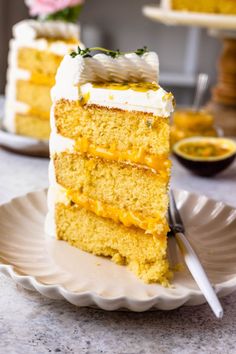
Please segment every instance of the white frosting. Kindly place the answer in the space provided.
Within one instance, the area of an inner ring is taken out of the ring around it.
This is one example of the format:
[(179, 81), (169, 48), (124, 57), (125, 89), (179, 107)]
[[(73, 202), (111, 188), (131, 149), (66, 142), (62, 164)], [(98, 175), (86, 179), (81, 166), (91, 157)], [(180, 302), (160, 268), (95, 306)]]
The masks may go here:
[(46, 217), (45, 226), (45, 230), (46, 234), (52, 237), (56, 237), (55, 216), (55, 207), (56, 203), (62, 203), (67, 205), (69, 201), (66, 194), (66, 190), (56, 182), (54, 168), (53, 161), (51, 160), (49, 164), (49, 187), (47, 196), (47, 200), (48, 212)]
[(48, 21), (28, 20), (24, 20), (19, 22), (13, 26), (13, 35), (17, 40), (26, 42), (37, 39), (37, 38), (42, 37), (55, 38), (59, 38), (67, 40), (72, 38), (79, 39), (80, 30), (78, 25), (71, 23), (60, 21)]
[(161, 88), (157, 90), (151, 90), (144, 92), (135, 91), (131, 89), (125, 90), (119, 90), (99, 88), (95, 88), (90, 84), (86, 84), (81, 87), (81, 91), (83, 96), (87, 93), (89, 93), (89, 99), (87, 104), (94, 104), (111, 108), (117, 108), (130, 111), (139, 111), (151, 113), (163, 117), (169, 117), (173, 109), (172, 97), (166, 96), (166, 91)]
[(159, 76), (159, 65), (158, 56), (153, 51), (140, 56), (134, 53), (126, 54), (114, 59), (104, 54), (98, 54), (91, 58), (83, 58), (80, 56), (76, 57), (79, 64), (78, 76), (75, 79), (76, 83), (82, 84), (89, 82), (102, 82), (106, 81), (115, 82), (125, 82), (123, 81), (131, 82), (144, 81), (151, 82), (153, 81), (158, 82)]
[(66, 55), (63, 60), (57, 74), (58, 82), (63, 77), (69, 76), (68, 81), (74, 85), (97, 82), (115, 82), (119, 83), (126, 82), (138, 82), (142, 81), (147, 82), (158, 82), (159, 76), (159, 62), (157, 54), (153, 52), (148, 52), (141, 56), (137, 55), (134, 53), (126, 54), (114, 59), (104, 54), (98, 54), (90, 58), (84, 58), (79, 55), (73, 58), (69, 55)]
[(29, 80), (30, 74), (28, 71), (17, 68), (17, 56), (18, 46), (16, 41), (12, 39), (9, 44), (10, 50), (9, 49), (8, 62), (7, 78), (6, 93), (5, 112), (4, 117), (4, 121), (3, 123), (5, 128), (10, 132), (15, 133), (15, 113), (25, 113), (28, 111), (29, 107), (25, 104), (16, 101), (16, 80)]
[[(49, 164), (48, 174), (49, 180), (49, 186), (47, 198), (48, 213), (47, 214), (45, 224), (45, 231), (48, 236), (52, 237), (56, 237), (55, 216), (55, 206), (57, 202), (60, 202), (66, 204), (68, 203), (68, 198), (66, 198), (66, 193), (60, 192), (65, 189), (57, 183), (56, 179), (53, 159), (51, 158)], [(49, 143), (50, 154), (51, 156), (55, 153), (73, 149), (74, 143), (72, 139), (65, 138), (60, 135), (56, 133), (56, 129), (54, 115), (54, 103), (51, 108), (50, 117), (51, 131)]]
[(50, 139), (50, 154), (58, 153), (65, 152), (63, 151), (74, 152), (75, 140), (68, 138), (64, 137), (61, 135), (55, 132), (55, 126), (54, 128), (51, 132)]
[[(33, 20), (24, 20), (13, 26), (13, 34), (14, 38), (10, 41), (10, 45), (8, 59), (7, 82), (6, 89), (6, 98), (4, 120), (4, 127), (10, 132), (15, 133), (15, 113), (27, 113), (29, 109), (28, 105), (16, 101), (16, 84), (17, 80), (29, 80), (31, 75), (29, 71), (25, 70), (19, 69), (17, 65), (17, 60), (18, 50), (23, 47), (35, 48), (42, 51), (47, 50), (61, 56), (63, 56), (71, 50), (75, 49), (76, 45), (69, 44), (62, 41), (71, 38), (79, 38), (79, 29), (78, 25), (56, 21), (41, 22)], [(60, 38), (63, 40), (50, 43), (44, 38), (38, 38), (42, 36), (52, 38)], [(80, 46), (84, 46), (80, 42)]]
[(80, 99), (79, 94), (78, 85), (80, 85), (80, 92), (84, 95), (89, 94), (89, 99), (87, 104), (94, 104), (107, 107), (127, 110), (148, 112), (157, 115), (165, 117), (169, 116), (173, 109), (173, 101), (172, 96), (167, 96), (166, 91), (161, 88), (144, 92), (135, 91), (131, 89), (125, 90), (119, 90), (99, 88), (94, 88), (91, 82), (116, 82), (120, 83), (125, 82), (158, 82), (159, 69), (158, 68), (158, 58), (155, 53), (151, 52), (140, 56), (133, 54), (128, 54), (115, 59), (109, 57), (103, 54), (96, 55), (92, 58), (83, 58), (79, 55), (73, 58), (69, 55), (65, 56), (58, 70), (56, 77), (56, 84), (51, 92), (51, 97), (54, 102), (62, 98), (70, 100), (75, 100)]
[[(79, 40), (79, 26), (71, 23), (66, 23), (58, 21), (48, 21), (42, 22), (34, 20), (23, 20), (13, 26), (13, 35), (17, 47), (28, 47), (37, 49), (42, 51), (47, 50), (56, 54), (63, 56), (69, 52), (77, 47), (77, 44), (68, 44), (63, 41), (73, 38)], [(49, 43), (46, 38), (56, 39), (56, 42)], [(79, 45), (83, 47), (81, 43)]]

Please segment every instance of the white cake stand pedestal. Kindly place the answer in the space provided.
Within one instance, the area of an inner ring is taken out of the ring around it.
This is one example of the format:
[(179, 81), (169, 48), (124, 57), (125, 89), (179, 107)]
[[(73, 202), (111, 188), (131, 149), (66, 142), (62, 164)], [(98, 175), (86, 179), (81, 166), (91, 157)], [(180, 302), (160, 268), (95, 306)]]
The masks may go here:
[(216, 36), (219, 40), (223, 41), (223, 48), (217, 65), (218, 71), (217, 84), (213, 87), (211, 100), (205, 107), (214, 114), (216, 124), (220, 126), (224, 131), (225, 135), (236, 136), (236, 16), (226, 15), (206, 14), (167, 10), (154, 5), (142, 7), (144, 15), (153, 20), (169, 25), (175, 26), (180, 25), (202, 27), (209, 29), (208, 34)]

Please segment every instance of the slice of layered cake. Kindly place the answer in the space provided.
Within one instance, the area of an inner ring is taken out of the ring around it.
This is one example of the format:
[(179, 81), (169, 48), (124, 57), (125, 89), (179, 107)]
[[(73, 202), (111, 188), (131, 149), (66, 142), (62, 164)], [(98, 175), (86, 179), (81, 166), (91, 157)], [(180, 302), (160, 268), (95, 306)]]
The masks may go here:
[(166, 286), (170, 274), (166, 254), (168, 225), (166, 217), (168, 205), (168, 186), (170, 174), (169, 147), (169, 116), (173, 109), (173, 96), (162, 89), (158, 84), (158, 76), (159, 68), (157, 55), (144, 49), (128, 54), (110, 51), (90, 57), (90, 49), (82, 50), (78, 48), (78, 52), (65, 56), (56, 76), (56, 84), (52, 91), (53, 106), (51, 113), (51, 125), (52, 131), (50, 139), (51, 160), (50, 165), (50, 184), (48, 200), (49, 211), (47, 219), (47, 233), (67, 242), (74, 246), (97, 255), (110, 257), (115, 263), (127, 265), (135, 274), (146, 282), (158, 282)]
[(4, 125), (7, 130), (13, 133), (43, 139), (48, 139), (50, 132), (50, 109), (51, 105), (50, 92), (51, 88), (55, 83), (54, 79), (60, 63), (65, 54), (78, 46), (79, 30), (77, 25), (70, 23), (55, 21), (24, 20), (20, 22), (13, 27), (13, 38), (10, 42), (9, 58), (7, 78), (5, 114)]

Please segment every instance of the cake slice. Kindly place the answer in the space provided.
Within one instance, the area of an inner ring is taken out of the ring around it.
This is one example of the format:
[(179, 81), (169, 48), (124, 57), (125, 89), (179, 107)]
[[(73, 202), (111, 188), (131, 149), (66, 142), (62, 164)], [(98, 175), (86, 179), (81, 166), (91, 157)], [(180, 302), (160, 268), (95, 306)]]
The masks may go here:
[(75, 24), (57, 21), (24, 20), (13, 26), (13, 38), (10, 42), (9, 59), (7, 76), (6, 97), (4, 124), (5, 128), (10, 132), (26, 136), (42, 139), (49, 139), (50, 129), (50, 112), (51, 104), (50, 91), (55, 82), (55, 76), (62, 59), (66, 53), (70, 53), (73, 49), (77, 47), (79, 38), (79, 27)]
[(133, 53), (107, 52), (90, 56), (90, 50), (79, 50), (65, 57), (59, 68), (56, 79), (56, 84), (52, 90), (53, 107), (51, 113), (51, 125), (50, 150), (51, 154), (50, 171), (50, 184), (48, 200), (49, 212), (47, 218), (47, 233), (68, 242), (73, 246), (94, 254), (109, 257), (116, 263), (127, 265), (135, 274), (146, 282), (158, 282), (166, 286), (170, 275), (166, 253), (168, 225), (166, 217), (168, 205), (168, 188), (170, 173), (169, 148), (169, 117), (173, 109), (173, 96), (162, 89), (158, 84), (159, 69), (157, 55), (144, 49)]

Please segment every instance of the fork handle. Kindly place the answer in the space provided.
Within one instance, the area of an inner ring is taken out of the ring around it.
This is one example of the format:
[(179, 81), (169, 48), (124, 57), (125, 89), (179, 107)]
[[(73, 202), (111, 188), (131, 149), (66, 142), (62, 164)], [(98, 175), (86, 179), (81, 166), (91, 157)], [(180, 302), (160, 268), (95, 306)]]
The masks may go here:
[(204, 270), (196, 253), (187, 239), (183, 233), (175, 233), (175, 237), (180, 250), (184, 258), (186, 264), (188, 268), (207, 301), (217, 318), (223, 318), (223, 309), (211, 284), (206, 274), (205, 270)]

